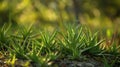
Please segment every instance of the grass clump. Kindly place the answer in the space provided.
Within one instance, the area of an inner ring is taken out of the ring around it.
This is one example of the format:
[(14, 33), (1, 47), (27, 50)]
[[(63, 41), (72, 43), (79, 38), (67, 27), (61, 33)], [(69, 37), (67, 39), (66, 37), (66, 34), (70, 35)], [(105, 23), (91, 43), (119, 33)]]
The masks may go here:
[(8, 33), (10, 29), (11, 25), (7, 25), (5, 24), (0, 30), (0, 50), (6, 50), (5, 45), (8, 45), (9, 47), (10, 35), (9, 33)]
[[(6, 57), (8, 57), (9, 64), (13, 66), (16, 64), (16, 60), (27, 60), (30, 62), (26, 64), (24, 64), (29, 66), (30, 64), (30, 63), (34, 66), (41, 67), (46, 67), (51, 65), (54, 61), (62, 59), (75, 60), (81, 60), (81, 58), (88, 56), (92, 56), (96, 57), (99, 56), (104, 59), (103, 63), (104, 63), (106, 67), (107, 65), (108, 67), (107, 62), (105, 57), (109, 54), (110, 55), (114, 55), (114, 57), (119, 58), (119, 47), (113, 44), (108, 50), (102, 46), (100, 45), (104, 42), (103, 38), (101, 41), (98, 37), (97, 33), (93, 33), (87, 28), (83, 26), (70, 25), (66, 26), (65, 25), (64, 31), (58, 31), (58, 30), (51, 32), (45, 32), (37, 29), (35, 30), (31, 26), (27, 28), (24, 26), (20, 26), (17, 28), (15, 33), (13, 32), (12, 32), (9, 34), (8, 35), (7, 31), (12, 28), (9, 27), (7, 28), (6, 29), (4, 25), (0, 30), (0, 47), (1, 51), (6, 52), (7, 52)], [(114, 61), (113, 65), (120, 60), (112, 59), (116, 61)], [(6, 51), (4, 50), (5, 48), (6, 50)], [(11, 31), (13, 30), (9, 30)], [(37, 33), (36, 31), (37, 30)]]

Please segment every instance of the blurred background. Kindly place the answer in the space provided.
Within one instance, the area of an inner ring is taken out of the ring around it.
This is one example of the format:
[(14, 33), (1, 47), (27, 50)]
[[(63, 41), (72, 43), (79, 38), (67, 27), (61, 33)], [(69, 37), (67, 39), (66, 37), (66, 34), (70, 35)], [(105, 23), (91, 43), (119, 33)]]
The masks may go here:
[(115, 39), (116, 38), (120, 39), (120, 27), (119, 29), (120, 23), (120, 0), (0, 0), (0, 26), (1, 26), (5, 23), (13, 23), (13, 25), (20, 24), (32, 24), (36, 25), (36, 27), (38, 26), (47, 28), (51, 30), (55, 28), (56, 27), (63, 27), (61, 26), (65, 23), (73, 23), (86, 25), (90, 27), (93, 31), (100, 30), (102, 30), (102, 34), (106, 36), (107, 36), (108, 39), (116, 35)]

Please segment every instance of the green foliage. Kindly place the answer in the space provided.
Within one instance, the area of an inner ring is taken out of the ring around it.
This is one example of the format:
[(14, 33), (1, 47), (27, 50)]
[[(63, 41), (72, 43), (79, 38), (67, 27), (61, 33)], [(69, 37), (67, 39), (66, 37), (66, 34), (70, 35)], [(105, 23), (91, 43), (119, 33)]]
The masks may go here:
[[(83, 41), (84, 35), (82, 33), (82, 29), (83, 28), (79, 29), (72, 27), (71, 27), (67, 28), (66, 32), (67, 31), (65, 35), (63, 31), (63, 33), (61, 32), (60, 32), (63, 37), (63, 41), (61, 38), (59, 41), (61, 43), (59, 43), (61, 46), (61, 52), (66, 55), (70, 55), (72, 59), (74, 59), (79, 58), (79, 57), (81, 54), (82, 53), (80, 49), (84, 46)], [(80, 38), (80, 36), (81, 36), (81, 37)]]
[(10, 36), (9, 34), (8, 36), (8, 32), (11, 26), (12, 25), (8, 25), (4, 24), (2, 28), (0, 30), (0, 50), (4, 50), (5, 48), (5, 50), (7, 49), (3, 46), (5, 45), (9, 45), (10, 38), (9, 40)]
[[(46, 32), (35, 30), (37, 31), (33, 30), (32, 26), (31, 26), (27, 28), (24, 26), (19, 26), (19, 27), (15, 33), (13, 32), (12, 32), (9, 34), (7, 33), (10, 28), (10, 26), (9, 25), (7, 29), (4, 25), (3, 27), (0, 31), (0, 44), (0, 49), (5, 49), (9, 50), (5, 52), (7, 52), (9, 57), (13, 63), (10, 63), (13, 65), (15, 61), (15, 59), (21, 59), (25, 60), (25, 59), (37, 64), (37, 66), (48, 66), (48, 63), (53, 61), (57, 59), (64, 58), (75, 60), (76, 59), (82, 59), (80, 58), (86, 55), (90, 55), (99, 56), (103, 55), (107, 56), (109, 53), (109, 55), (113, 55), (115, 57), (114, 61), (112, 61), (113, 65), (120, 60), (115, 59), (118, 58), (119, 58), (119, 49), (120, 47), (115, 44), (115, 43), (110, 46), (109, 49), (110, 50), (102, 49), (101, 43), (102, 44), (104, 40), (102, 40), (98, 39), (98, 35), (97, 37), (98, 31), (97, 33), (93, 33), (87, 28), (81, 25), (80, 26), (74, 25), (67, 25), (66, 27), (65, 25), (64, 31), (59, 31), (58, 33), (58, 30), (51, 32)], [(104, 58), (105, 61), (104, 62), (107, 67), (107, 63), (106, 59), (108, 58)]]
[(87, 49), (87, 53), (93, 54), (94, 55), (98, 55), (103, 53), (104, 52), (106, 51), (102, 50), (101, 46), (100, 48), (101, 42), (102, 44), (104, 40), (98, 40), (98, 35), (97, 37), (98, 32), (94, 33), (93, 33), (87, 28), (85, 28), (85, 33), (86, 37), (85, 35), (86, 39), (84, 41), (86, 45), (86, 47), (91, 47), (88, 51)]
[(103, 58), (104, 67), (114, 67), (116, 62), (117, 62), (118, 57), (114, 57), (116, 58), (114, 60), (110, 60), (110, 62), (106, 57), (108, 56), (105, 57), (104, 55)]
[(103, 56), (104, 60), (103, 63), (104, 61), (104, 67), (112, 67), (112, 65), (110, 65), (107, 59)]
[(51, 51), (55, 51), (57, 47), (55, 38), (57, 33), (57, 31), (56, 31), (52, 33), (51, 32), (52, 35), (49, 34), (51, 33), (48, 32), (44, 33), (46, 32), (41, 32), (40, 36), (41, 34), (42, 45), (43, 45), (45, 46), (41, 49), (45, 49), (43, 50), (50, 52)]
[(118, 56), (120, 55), (120, 53), (119, 55), (120, 45), (117, 45), (114, 41), (109, 48), (108, 46), (108, 50), (110, 50), (108, 52), (113, 55)]

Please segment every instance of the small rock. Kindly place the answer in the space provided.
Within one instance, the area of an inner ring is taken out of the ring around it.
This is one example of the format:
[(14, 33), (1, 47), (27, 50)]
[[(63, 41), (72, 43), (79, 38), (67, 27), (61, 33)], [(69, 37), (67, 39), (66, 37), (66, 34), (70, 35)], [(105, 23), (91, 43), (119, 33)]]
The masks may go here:
[(94, 67), (94, 65), (90, 63), (82, 62), (81, 62), (76, 65), (79, 67)]

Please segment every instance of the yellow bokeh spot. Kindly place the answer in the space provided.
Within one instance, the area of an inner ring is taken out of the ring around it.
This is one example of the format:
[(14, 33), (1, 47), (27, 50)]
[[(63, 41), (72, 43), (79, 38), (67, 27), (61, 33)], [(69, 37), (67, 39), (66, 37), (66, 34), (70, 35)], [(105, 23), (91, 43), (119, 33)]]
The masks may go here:
[(18, 10), (20, 10), (26, 7), (30, 4), (30, 0), (22, 0), (22, 2), (17, 5), (16, 8)]
[(24, 13), (18, 18), (20, 23), (32, 23), (36, 22), (37, 16), (37, 14), (33, 11), (30, 9), (26, 9), (28, 10), (24, 11)]
[(111, 30), (109, 28), (106, 32), (107, 36), (110, 37), (111, 37)]
[(55, 13), (53, 13), (55, 12), (49, 9), (45, 11), (44, 11), (43, 15), (44, 14), (43, 16), (45, 16), (43, 17), (50, 21), (53, 21), (57, 19), (57, 17)]
[(6, 1), (2, 1), (4, 2), (0, 3), (0, 11), (1, 11), (7, 8), (8, 7), (8, 3)]

